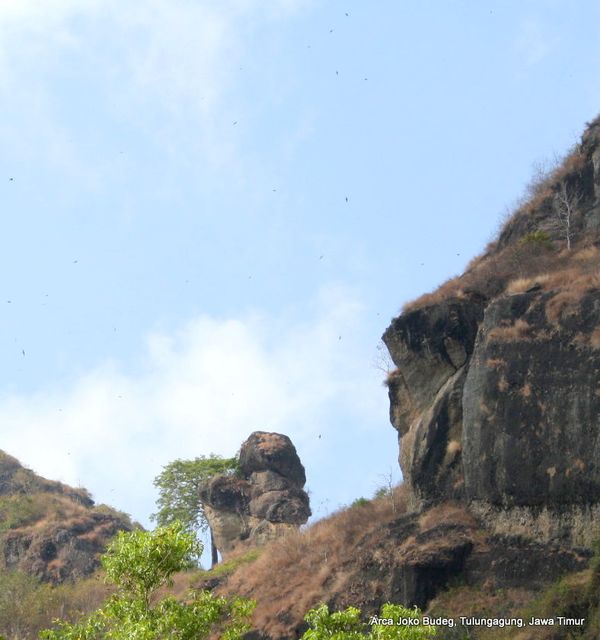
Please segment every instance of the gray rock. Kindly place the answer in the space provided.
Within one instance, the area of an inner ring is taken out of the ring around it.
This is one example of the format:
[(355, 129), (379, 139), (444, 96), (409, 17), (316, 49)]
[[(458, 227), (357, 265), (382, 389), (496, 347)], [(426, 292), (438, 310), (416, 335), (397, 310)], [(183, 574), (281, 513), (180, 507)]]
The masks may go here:
[(305, 470), (289, 437), (277, 433), (255, 432), (242, 445), (240, 452), (241, 477), (230, 475), (217, 476), (209, 480), (200, 490), (200, 496), (215, 545), (223, 557), (241, 544), (250, 545), (263, 544), (305, 523), (311, 514), (308, 495), (302, 488), (305, 482)]
[(241, 446), (239, 457), (239, 462), (242, 473), (246, 478), (255, 472), (270, 471), (277, 473), (298, 486), (303, 487), (306, 481), (305, 470), (289, 437), (282, 434), (257, 431), (253, 433)]

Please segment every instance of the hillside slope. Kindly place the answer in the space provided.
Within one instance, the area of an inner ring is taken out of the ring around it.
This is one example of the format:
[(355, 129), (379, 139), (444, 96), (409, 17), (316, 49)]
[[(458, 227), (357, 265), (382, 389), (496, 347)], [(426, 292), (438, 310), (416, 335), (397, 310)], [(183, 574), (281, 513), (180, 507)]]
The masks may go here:
[(128, 516), (104, 505), (96, 506), (86, 490), (73, 488), (61, 483), (44, 479), (23, 466), (13, 457), (0, 450), (0, 571), (21, 571), (43, 581), (55, 583), (81, 578), (91, 574), (100, 566), (99, 559), (108, 542), (119, 530), (130, 530), (134, 527)]
[[(539, 638), (594, 637), (598, 627), (598, 572), (586, 573), (594, 540), (600, 538), (600, 350), (600, 118), (589, 125), (580, 143), (558, 167), (532, 184), (528, 198), (507, 221), (496, 240), (462, 274), (406, 306), (382, 336), (396, 367), (389, 377), (390, 419), (399, 436), (400, 460), (405, 482), (399, 494), (350, 508), (264, 549), (259, 559), (243, 564), (212, 582), (225, 592), (238, 592), (258, 599), (253, 638), (284, 640), (301, 636), (305, 611), (322, 600), (337, 608), (354, 604), (370, 615), (386, 600), (454, 616), (477, 614), (504, 616), (528, 612), (584, 612), (585, 626), (574, 629), (503, 628), (500, 635), (484, 627), (441, 629), (439, 638)], [(564, 592), (576, 594), (569, 601)]]

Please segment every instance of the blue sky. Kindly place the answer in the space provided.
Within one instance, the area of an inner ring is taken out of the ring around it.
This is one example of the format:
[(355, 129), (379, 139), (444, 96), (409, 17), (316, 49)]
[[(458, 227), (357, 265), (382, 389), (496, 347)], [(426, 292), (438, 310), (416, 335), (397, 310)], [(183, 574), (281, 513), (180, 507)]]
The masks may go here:
[(43, 475), (88, 488), (99, 502), (108, 502), (147, 524), (156, 499), (151, 481), (170, 460), (212, 453), (231, 455), (254, 429), (280, 431), (292, 437), (306, 467), (315, 515), (320, 516), (384, 484), (391, 469), (398, 480), (396, 434), (389, 424), (378, 339), (402, 304), (460, 272), (493, 235), (501, 219), (523, 192), (535, 165), (565, 152), (600, 109), (600, 5), (559, 0), (398, 2), (291, 0), (3, 0), (0, 4), (0, 193), (3, 223), (0, 278), (0, 447)]

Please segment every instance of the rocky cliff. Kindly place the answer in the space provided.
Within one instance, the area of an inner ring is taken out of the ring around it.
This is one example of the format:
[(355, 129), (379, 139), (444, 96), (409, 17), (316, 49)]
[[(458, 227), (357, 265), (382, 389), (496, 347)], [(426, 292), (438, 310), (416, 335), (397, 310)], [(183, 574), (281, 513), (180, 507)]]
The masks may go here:
[[(460, 274), (432, 292), (408, 304), (382, 335), (396, 368), (388, 376), (391, 421), (398, 433), (404, 484), (396, 491), (372, 501), (360, 501), (303, 531), (269, 544), (259, 559), (234, 571), (218, 588), (227, 593), (239, 593), (257, 599), (254, 639), (285, 640), (302, 636), (305, 610), (323, 601), (336, 610), (353, 604), (370, 616), (386, 601), (418, 606), (431, 613), (456, 618), (467, 615), (498, 617), (530, 615), (536, 608), (547, 616), (588, 617), (577, 638), (600, 638), (599, 553), (589, 569), (592, 541), (600, 539), (600, 152), (600, 118), (589, 126), (576, 148), (561, 163), (531, 186), (528, 196), (505, 224), (498, 238)], [(488, 630), (467, 625), (456, 629), (440, 629), (439, 638), (560, 640), (569, 629)]]
[(294, 530), (306, 522), (311, 513), (308, 495), (303, 489), (306, 480), (304, 468), (290, 439), (284, 435), (259, 431), (251, 434), (241, 447), (239, 455), (239, 475), (221, 475), (213, 477), (202, 488), (200, 494), (215, 546), (224, 558), (236, 547), (242, 544), (261, 544)]
[(99, 558), (104, 551), (109, 540), (120, 530), (131, 530), (133, 526), (128, 516), (104, 505), (96, 506), (87, 491), (42, 478), (23, 466), (14, 458), (0, 451), (0, 569), (23, 571), (44, 581), (56, 583), (71, 579), (78, 579), (91, 574), (100, 566)]
[(410, 507), (416, 511), (449, 499), (463, 502), (493, 531), (587, 547), (600, 535), (600, 302), (600, 126), (596, 120), (564, 163), (532, 187), (532, 196), (506, 224), (497, 241), (470, 265), (466, 273), (412, 304), (390, 325), (382, 337), (397, 368), (389, 375), (390, 420), (399, 433), (401, 469), (410, 492)]

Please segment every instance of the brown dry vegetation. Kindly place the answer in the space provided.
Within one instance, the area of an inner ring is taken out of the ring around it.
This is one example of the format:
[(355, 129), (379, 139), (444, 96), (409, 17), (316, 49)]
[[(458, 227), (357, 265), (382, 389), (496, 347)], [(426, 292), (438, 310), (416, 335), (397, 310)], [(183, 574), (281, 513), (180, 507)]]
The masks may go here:
[(308, 610), (321, 602), (328, 602), (337, 610), (352, 604), (367, 611), (377, 599), (385, 598), (391, 575), (401, 566), (434, 565), (461, 542), (478, 540), (477, 523), (464, 507), (451, 503), (442, 504), (419, 515), (407, 514), (405, 487), (399, 486), (391, 493), (370, 501), (360, 501), (304, 529), (290, 534), (264, 547), (259, 558), (236, 569), (218, 588), (220, 592), (253, 598), (258, 602), (254, 617), (254, 626), (272, 637), (280, 637), (291, 633)]
[(74, 583), (67, 583), (57, 586), (39, 582), (31, 576), (18, 572), (10, 572), (0, 571), (0, 636), (13, 640), (34, 640), (42, 629), (50, 628), (54, 620), (58, 618), (75, 621), (100, 607), (113, 589), (105, 584), (100, 574)]
[(402, 311), (407, 312), (435, 304), (450, 298), (463, 298), (475, 295), (491, 298), (504, 293), (520, 293), (536, 285), (541, 285), (546, 289), (561, 288), (574, 285), (579, 289), (600, 286), (600, 237), (597, 232), (573, 237), (572, 251), (566, 251), (564, 239), (556, 226), (556, 218), (552, 207), (553, 200), (561, 185), (566, 180), (578, 185), (587, 162), (591, 162), (578, 146), (550, 171), (540, 172), (532, 181), (523, 200), (503, 223), (496, 239), (488, 245), (483, 253), (471, 260), (463, 274), (449, 279), (434, 291), (405, 304)]
[(518, 340), (529, 340), (532, 336), (532, 328), (525, 320), (518, 318), (514, 323), (496, 327), (489, 331), (487, 336), (488, 340), (492, 340), (498, 342), (508, 342)]
[(346, 508), (302, 530), (290, 533), (266, 546), (256, 561), (241, 566), (228, 578), (222, 590), (230, 594), (237, 594), (256, 599), (255, 626), (276, 636), (288, 630), (291, 622), (300, 620), (307, 611), (321, 601), (327, 601), (335, 594), (342, 592), (357, 564), (366, 552), (362, 544), (365, 538), (371, 536), (406, 511), (405, 490), (401, 485), (385, 496)]

